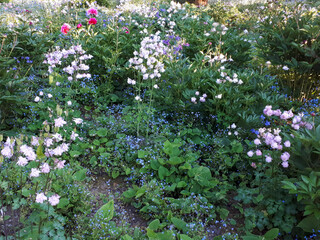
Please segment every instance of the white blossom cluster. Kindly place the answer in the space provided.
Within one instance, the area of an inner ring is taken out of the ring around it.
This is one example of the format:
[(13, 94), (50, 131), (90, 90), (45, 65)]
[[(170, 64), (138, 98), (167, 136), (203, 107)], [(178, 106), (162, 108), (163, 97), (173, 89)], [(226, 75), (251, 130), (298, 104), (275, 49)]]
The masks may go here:
[(60, 46), (57, 46), (55, 51), (52, 52), (45, 55), (46, 59), (43, 63), (47, 64), (49, 65), (48, 70), (49, 73), (52, 73), (54, 68), (67, 64), (68, 59), (70, 63), (69, 57), (73, 55), (73, 60), (70, 65), (68, 65), (61, 70), (69, 75), (68, 80), (71, 81), (75, 79), (87, 78), (91, 78), (91, 74), (85, 72), (89, 70), (89, 66), (84, 63), (87, 60), (92, 58), (93, 56), (89, 54), (85, 54), (86, 52), (82, 49), (81, 45), (77, 45), (75, 46), (71, 46), (68, 50), (64, 49), (60, 50)]

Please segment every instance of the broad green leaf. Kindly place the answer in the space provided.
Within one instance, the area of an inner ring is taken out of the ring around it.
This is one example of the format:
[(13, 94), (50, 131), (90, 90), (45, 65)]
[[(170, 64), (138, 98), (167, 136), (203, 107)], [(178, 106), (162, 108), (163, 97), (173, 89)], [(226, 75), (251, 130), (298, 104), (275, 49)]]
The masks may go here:
[(57, 208), (62, 208), (66, 207), (69, 203), (69, 202), (68, 198), (61, 198), (58, 205), (57, 204)]
[(278, 228), (274, 228), (270, 230), (264, 235), (264, 236), (266, 240), (273, 240), (278, 237), (279, 231), (279, 229)]
[(157, 219), (153, 220), (149, 225), (148, 228), (155, 231), (156, 230), (159, 228), (160, 224), (160, 223), (159, 219)]
[(97, 131), (97, 135), (100, 137), (105, 137), (107, 135), (108, 131), (106, 128), (102, 128)]
[(173, 217), (172, 216), (171, 221), (175, 226), (177, 229), (184, 231), (187, 229), (187, 223), (184, 221), (175, 217)]
[(80, 170), (74, 173), (73, 175), (73, 179), (80, 182), (84, 180), (86, 178), (86, 174), (87, 170), (85, 169), (81, 169), (83, 170)]
[(104, 205), (96, 212), (95, 217), (102, 217), (105, 221), (109, 221), (113, 218), (114, 212), (114, 202), (115, 201), (111, 200), (109, 202)]
[(315, 217), (314, 215), (310, 215), (303, 219), (297, 226), (304, 230), (306, 232), (312, 233), (313, 232), (319, 229), (320, 229), (320, 220)]

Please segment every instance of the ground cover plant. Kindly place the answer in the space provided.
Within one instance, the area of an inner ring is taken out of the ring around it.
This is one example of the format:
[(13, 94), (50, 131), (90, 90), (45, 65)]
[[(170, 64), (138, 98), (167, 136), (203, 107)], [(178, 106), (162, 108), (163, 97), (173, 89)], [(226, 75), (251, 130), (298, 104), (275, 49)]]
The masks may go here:
[(318, 239), (320, 235), (320, 134), (319, 105), (319, 2), (276, 2), (241, 4), (214, 2), (204, 7), (171, 1), (87, 1), (77, 0), (33, 1), (13, 0), (0, 3), (0, 200), (0, 239), (116, 239), (126, 240), (155, 239), (161, 240), (248, 239)]

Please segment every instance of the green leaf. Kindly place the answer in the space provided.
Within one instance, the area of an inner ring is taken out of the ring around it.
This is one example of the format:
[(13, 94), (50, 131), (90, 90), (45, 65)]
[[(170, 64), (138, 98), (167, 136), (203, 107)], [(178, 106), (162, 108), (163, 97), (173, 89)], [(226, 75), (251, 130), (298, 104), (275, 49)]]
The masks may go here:
[(116, 178), (120, 175), (119, 171), (115, 170), (113, 170), (112, 173), (112, 178), (116, 179), (114, 178)]
[(66, 207), (69, 203), (69, 202), (68, 198), (61, 198), (58, 205), (57, 204), (57, 208), (61, 208), (59, 209)]
[(84, 180), (86, 178), (86, 174), (87, 170), (85, 169), (81, 169), (83, 170), (80, 170), (73, 174), (73, 179), (80, 182)]
[(174, 157), (170, 157), (169, 161), (166, 163), (168, 163), (172, 165), (176, 165), (184, 162), (184, 159), (183, 158), (176, 156), (172, 156)]
[(76, 157), (80, 156), (81, 152), (77, 151), (70, 151), (70, 156), (72, 157)]
[(114, 202), (115, 201), (111, 200), (109, 202), (104, 205), (96, 212), (95, 216), (96, 218), (101, 217), (106, 221), (110, 221), (113, 218), (114, 214)]
[(149, 225), (148, 228), (155, 231), (156, 230), (159, 228), (160, 224), (160, 223), (159, 219), (157, 219), (153, 220)]
[(147, 154), (147, 152), (143, 150), (139, 150), (138, 153), (138, 158), (142, 158), (143, 159)]
[(102, 128), (97, 131), (97, 135), (100, 137), (105, 137), (107, 135), (108, 131), (106, 128)]
[(45, 154), (43, 152), (43, 146), (41, 145), (39, 145), (36, 151), (37, 157), (39, 159), (41, 159), (45, 158)]
[(31, 192), (31, 191), (25, 188), (22, 189), (22, 194), (25, 198), (26, 197), (30, 196)]
[(172, 216), (171, 221), (175, 226), (177, 229), (184, 231), (187, 229), (187, 223), (184, 221), (175, 217), (173, 217)]
[(131, 237), (127, 234), (125, 235), (120, 239), (123, 240), (133, 240), (133, 238)]
[(180, 240), (194, 240), (188, 236), (184, 234), (180, 234)]
[(282, 181), (283, 185), (284, 184), (283, 188), (285, 189), (292, 190), (297, 190), (297, 188), (292, 182), (286, 181)]
[(170, 173), (168, 169), (162, 166), (160, 166), (158, 170), (159, 178), (162, 180), (166, 177), (170, 175)]
[(314, 215), (310, 215), (303, 219), (297, 226), (304, 230), (306, 232), (312, 233), (312, 232), (317, 230), (320, 229), (320, 220), (315, 217)]
[(131, 188), (131, 189), (126, 190), (128, 191), (123, 192), (123, 196), (126, 198), (131, 198), (135, 197), (136, 193), (136, 191), (135, 190)]
[(273, 240), (278, 237), (279, 231), (279, 229), (278, 228), (274, 228), (270, 230), (264, 235), (265, 240), (266, 239), (267, 240)]

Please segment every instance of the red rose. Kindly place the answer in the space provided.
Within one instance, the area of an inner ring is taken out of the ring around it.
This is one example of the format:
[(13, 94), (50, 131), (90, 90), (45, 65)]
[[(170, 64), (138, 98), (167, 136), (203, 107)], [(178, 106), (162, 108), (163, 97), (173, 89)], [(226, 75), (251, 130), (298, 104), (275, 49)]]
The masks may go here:
[(88, 22), (90, 25), (94, 25), (97, 24), (97, 20), (94, 18), (90, 18)]

